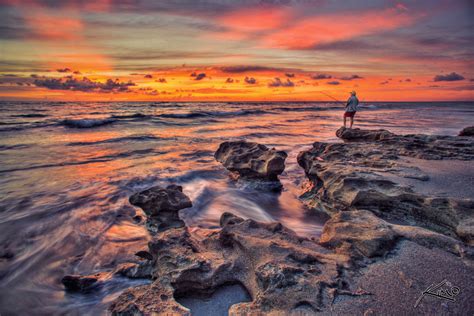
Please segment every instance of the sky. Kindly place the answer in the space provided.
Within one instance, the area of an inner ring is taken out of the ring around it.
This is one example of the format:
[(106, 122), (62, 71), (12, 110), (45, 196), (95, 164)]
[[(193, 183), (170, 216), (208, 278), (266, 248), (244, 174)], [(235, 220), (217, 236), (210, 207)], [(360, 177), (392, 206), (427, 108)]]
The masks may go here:
[(347, 98), (350, 91), (355, 90), (363, 101), (401, 101), (474, 100), (474, 2), (470, 0), (367, 1), (311, 0), (172, 0), (166, 1), (144, 0), (0, 0), (0, 100), (127, 101), (318, 101)]

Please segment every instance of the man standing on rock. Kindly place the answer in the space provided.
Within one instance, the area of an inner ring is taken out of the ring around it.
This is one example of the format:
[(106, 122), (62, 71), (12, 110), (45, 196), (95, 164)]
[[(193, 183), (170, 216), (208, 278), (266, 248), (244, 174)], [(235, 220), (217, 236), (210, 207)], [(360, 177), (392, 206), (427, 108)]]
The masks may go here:
[(352, 128), (354, 120), (354, 117), (356, 113), (359, 102), (358, 98), (356, 96), (356, 92), (352, 90), (351, 95), (351, 96), (348, 100), (345, 108), (345, 112), (343, 117), (344, 119), (344, 127), (346, 127), (346, 118), (349, 117), (350, 119), (350, 128)]

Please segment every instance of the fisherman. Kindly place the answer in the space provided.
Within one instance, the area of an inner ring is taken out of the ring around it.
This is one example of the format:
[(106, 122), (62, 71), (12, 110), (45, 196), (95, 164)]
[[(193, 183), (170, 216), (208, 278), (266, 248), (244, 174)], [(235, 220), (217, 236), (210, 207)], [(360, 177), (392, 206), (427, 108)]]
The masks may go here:
[(357, 92), (354, 91), (350, 92), (351, 95), (347, 102), (346, 106), (345, 107), (345, 112), (343, 117), (344, 119), (344, 127), (346, 127), (346, 118), (349, 117), (350, 119), (350, 128), (352, 128), (354, 120), (354, 117), (358, 108), (359, 101), (357, 97), (356, 98), (356, 93)]

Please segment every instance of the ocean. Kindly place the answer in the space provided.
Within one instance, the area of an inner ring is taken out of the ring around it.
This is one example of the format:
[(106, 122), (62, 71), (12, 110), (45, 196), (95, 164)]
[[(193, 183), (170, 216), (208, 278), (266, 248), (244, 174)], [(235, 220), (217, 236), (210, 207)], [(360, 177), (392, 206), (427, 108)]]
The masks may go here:
[[(147, 282), (115, 277), (102, 288), (88, 295), (64, 293), (60, 280), (66, 274), (88, 274), (110, 270), (118, 264), (132, 260), (135, 252), (146, 248), (149, 236), (143, 224), (136, 216), (143, 213), (128, 203), (128, 197), (133, 193), (155, 185), (180, 184), (193, 202), (194, 207), (181, 211), (181, 216), (192, 230), (216, 228), (223, 211), (260, 221), (279, 221), (301, 235), (318, 237), (325, 219), (309, 214), (298, 199), (305, 181), (304, 173), (295, 161), (298, 152), (309, 147), (315, 141), (338, 142), (334, 132), (342, 125), (342, 106), (332, 102), (188, 103), (162, 102), (0, 102), (0, 314), (95, 314), (104, 314), (109, 303), (125, 288)], [(399, 134), (422, 133), (427, 134), (456, 135), (462, 128), (474, 124), (474, 102), (401, 103), (364, 102), (357, 114), (355, 127), (376, 129), (383, 128)], [(221, 142), (244, 139), (288, 151), (286, 169), (280, 178), (284, 188), (281, 193), (267, 192), (250, 184), (235, 184), (228, 176), (228, 172), (214, 159), (213, 154)]]

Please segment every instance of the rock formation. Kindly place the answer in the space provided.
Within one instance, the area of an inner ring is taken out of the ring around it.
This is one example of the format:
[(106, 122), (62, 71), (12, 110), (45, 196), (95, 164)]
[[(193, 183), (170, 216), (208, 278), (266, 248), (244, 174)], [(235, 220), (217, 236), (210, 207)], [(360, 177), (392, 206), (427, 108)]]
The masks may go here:
[[(315, 143), (311, 150), (300, 153), (298, 160), (313, 186), (304, 196), (304, 200), (314, 209), (327, 212), (332, 217), (325, 225), (319, 240), (299, 236), (279, 223), (262, 223), (225, 213), (220, 218), (220, 229), (192, 232), (178, 220), (177, 211), (192, 204), (179, 187), (153, 188), (132, 196), (130, 202), (144, 209), (149, 219), (159, 223), (148, 227), (153, 235), (147, 249), (136, 253), (143, 260), (137, 264), (125, 264), (109, 273), (108, 277), (118, 274), (133, 277), (149, 278), (151, 283), (126, 290), (109, 306), (112, 315), (152, 315), (157, 314), (190, 315), (190, 311), (175, 300), (190, 293), (209, 294), (227, 284), (239, 284), (246, 288), (252, 301), (233, 304), (228, 313), (232, 315), (313, 315), (318, 313), (339, 315), (408, 314), (433, 314), (445, 308), (442, 312), (454, 314), (469, 313), (473, 310), (472, 302), (474, 275), (474, 251), (472, 247), (472, 201), (424, 196), (387, 178), (384, 172), (397, 172), (399, 156), (426, 157), (433, 159), (473, 159), (473, 144), (464, 138), (416, 135), (400, 136), (383, 131), (346, 132), (342, 130), (339, 134), (357, 141), (343, 144)], [(244, 175), (269, 174), (263, 166), (279, 154), (256, 145), (223, 143), (216, 154), (216, 158), (232, 171), (240, 172)], [(434, 298), (423, 298), (415, 311), (414, 304), (426, 287), (445, 279), (462, 289), (454, 304), (448, 306)], [(81, 289), (80, 280), (87, 277), (73, 276), (62, 282), (71, 289)], [(253, 167), (253, 159), (264, 159), (258, 167)], [(100, 284), (100, 277), (90, 284)], [(241, 158), (232, 158), (232, 152)]]
[(221, 218), (221, 230), (210, 233), (201, 241), (189, 234), (186, 228), (170, 229), (156, 235), (149, 244), (150, 252), (154, 255), (153, 266), (153, 284), (125, 291), (111, 307), (112, 312), (117, 315), (126, 315), (138, 312), (143, 314), (168, 313), (188, 315), (189, 311), (178, 304), (173, 297), (194, 292), (204, 293), (211, 292), (224, 284), (241, 283), (253, 298), (252, 302), (233, 305), (232, 312), (236, 315), (262, 313), (287, 313), (301, 306), (306, 306), (314, 312), (331, 302), (338, 287), (345, 288), (340, 283), (339, 266), (347, 264), (349, 257), (345, 255), (330, 253), (313, 241), (299, 237), (292, 231), (277, 223), (266, 224), (240, 218), (229, 213), (224, 213)]
[(462, 130), (459, 134), (459, 136), (474, 136), (474, 126), (469, 126), (471, 127), (467, 127)]
[(362, 130), (357, 128), (351, 129), (353, 128), (346, 128), (342, 127), (336, 131), (336, 136), (344, 140), (350, 141), (355, 140), (380, 140), (387, 139), (395, 135), (390, 132), (382, 129), (380, 130)]
[(214, 156), (216, 160), (223, 164), (225, 168), (245, 179), (258, 179), (272, 181), (278, 181), (278, 176), (285, 170), (285, 160), (287, 156), (286, 152), (282, 151), (277, 151), (274, 149), (270, 149), (265, 146), (260, 144), (242, 141), (236, 141), (234, 142), (227, 142), (221, 143)]
[(474, 201), (470, 199), (455, 199), (447, 197), (438, 197), (426, 196), (396, 182), (391, 176), (404, 176), (403, 167), (399, 160), (402, 156), (426, 159), (447, 159), (470, 160), (474, 159), (474, 141), (459, 137), (416, 135), (399, 136), (382, 130), (372, 131), (348, 131), (342, 127), (337, 133), (341, 138), (350, 135), (348, 139), (358, 139), (357, 142), (331, 144), (318, 142), (313, 144), (313, 148), (298, 155), (298, 162), (305, 172), (312, 184), (312, 188), (304, 194), (303, 198), (309, 206), (316, 210), (325, 212), (331, 215), (342, 210), (369, 210), (381, 217), (391, 221), (414, 224), (434, 230), (450, 236), (455, 236), (472, 245), (474, 237)]
[(165, 188), (157, 186), (135, 194), (131, 196), (129, 200), (131, 204), (140, 207), (148, 215), (147, 222), (149, 230), (155, 232), (172, 227), (184, 227), (184, 222), (179, 217), (179, 210), (186, 208), (192, 207), (192, 203), (188, 197), (182, 192), (182, 186), (171, 185)]

